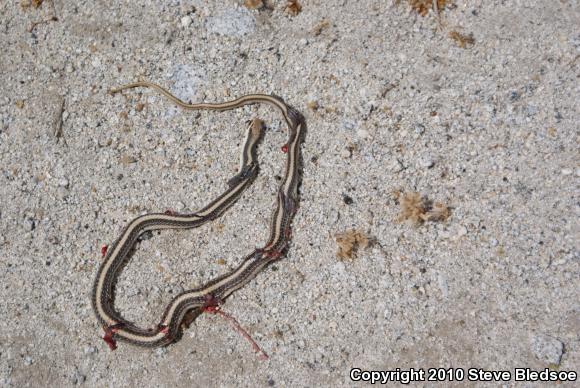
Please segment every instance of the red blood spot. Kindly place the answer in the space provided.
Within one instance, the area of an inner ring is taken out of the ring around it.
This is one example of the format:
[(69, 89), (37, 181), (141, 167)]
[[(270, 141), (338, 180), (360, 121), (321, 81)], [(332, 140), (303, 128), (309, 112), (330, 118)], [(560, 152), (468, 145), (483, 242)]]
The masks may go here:
[(112, 335), (110, 334), (105, 334), (105, 336), (103, 336), (103, 340), (106, 342), (110, 349), (112, 351), (116, 350), (117, 347), (116, 342), (112, 337)]
[(160, 330), (158, 331), (164, 334), (167, 334), (169, 330), (169, 327), (165, 325), (160, 325)]
[(101, 251), (102, 257), (105, 257), (106, 254), (108, 249), (108, 245), (104, 245), (101, 247)]
[(172, 216), (177, 214), (176, 213), (174, 210), (168, 209), (164, 212), (167, 216), (168, 215)]
[(211, 305), (209, 306), (205, 306), (203, 309), (204, 312), (211, 313), (217, 313), (219, 310), (220, 309), (219, 306)]
[(214, 313), (218, 311), (219, 309), (219, 305), (223, 302), (218, 298), (217, 298), (212, 295), (206, 295), (205, 298), (206, 300), (202, 310), (205, 312)]
[(270, 258), (274, 258), (274, 259), (278, 258), (283, 254), (279, 251), (268, 251), (264, 253)]
[(281, 148), (282, 152), (287, 153), (288, 151), (288, 144), (284, 144)]
[(119, 329), (119, 324), (117, 324), (105, 328), (105, 334), (103, 337), (103, 339), (107, 344), (111, 350), (112, 351), (114, 351), (117, 347), (115, 339), (113, 337), (114, 333), (116, 333)]

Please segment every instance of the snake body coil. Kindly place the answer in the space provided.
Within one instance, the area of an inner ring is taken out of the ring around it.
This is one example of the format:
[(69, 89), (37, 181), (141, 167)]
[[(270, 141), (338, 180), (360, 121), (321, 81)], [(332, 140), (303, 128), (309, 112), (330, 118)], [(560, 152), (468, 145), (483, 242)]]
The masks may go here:
[(283, 149), (287, 153), (286, 170), (278, 191), (277, 200), (270, 227), (270, 236), (266, 245), (247, 255), (236, 269), (211, 281), (203, 286), (183, 292), (175, 297), (168, 305), (157, 327), (153, 329), (143, 329), (123, 318), (114, 308), (114, 287), (121, 268), (140, 235), (147, 231), (162, 229), (184, 229), (198, 227), (220, 216), (232, 205), (252, 182), (258, 174), (256, 148), (262, 135), (263, 125), (262, 120), (254, 119), (249, 122), (246, 139), (242, 149), (238, 174), (229, 180), (227, 190), (205, 207), (192, 214), (154, 213), (139, 216), (127, 225), (120, 236), (109, 248), (99, 269), (92, 292), (92, 305), (98, 319), (105, 331), (104, 339), (113, 350), (117, 339), (141, 346), (152, 347), (168, 345), (178, 338), (183, 320), (188, 313), (198, 314), (208, 307), (220, 302), (254, 278), (261, 270), (284, 254), (289, 244), (292, 219), (297, 210), (299, 175), (299, 150), (304, 124), (302, 116), (277, 97), (258, 94), (243, 96), (231, 102), (190, 104), (185, 103), (160, 86), (147, 82), (138, 82), (112, 89), (111, 93), (137, 87), (152, 87), (181, 107), (188, 110), (207, 110), (224, 111), (251, 104), (264, 103), (274, 106), (281, 112), (288, 126), (288, 140)]

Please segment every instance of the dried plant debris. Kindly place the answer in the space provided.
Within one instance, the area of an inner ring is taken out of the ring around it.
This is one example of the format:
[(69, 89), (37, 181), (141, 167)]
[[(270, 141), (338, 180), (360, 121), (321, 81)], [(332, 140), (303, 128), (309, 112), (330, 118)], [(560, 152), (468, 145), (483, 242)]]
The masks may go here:
[(323, 19), (314, 27), (312, 31), (314, 35), (315, 36), (319, 36), (323, 31), (329, 27), (330, 27), (330, 23), (327, 19)]
[(296, 16), (301, 12), (302, 8), (302, 7), (298, 1), (299, 0), (288, 0), (287, 4), (284, 11), (292, 16)]
[(335, 238), (338, 248), (336, 255), (339, 260), (351, 260), (356, 256), (359, 251), (368, 248), (372, 243), (372, 238), (362, 232), (352, 229), (345, 232), (336, 234)]
[(402, 194), (398, 191), (394, 193), (395, 199), (398, 199), (401, 207), (401, 211), (396, 222), (409, 221), (415, 225), (419, 225), (429, 221), (437, 222), (444, 221), (450, 217), (451, 213), (449, 207), (442, 203), (438, 202), (434, 203), (425, 197), (416, 192), (409, 192)]
[[(426, 16), (429, 12), (429, 11), (434, 9), (437, 14), (453, 1), (451, 0), (407, 0), (412, 9), (422, 16)], [(400, 3), (400, 0), (397, 0), (397, 4)]]
[(24, 9), (31, 7), (38, 8), (40, 7), (44, 0), (23, 0), (20, 2), (20, 6)]
[(244, 6), (249, 9), (259, 9), (263, 7), (264, 5), (263, 1), (261, 0), (244, 0)]
[(449, 32), (449, 37), (454, 40), (459, 47), (464, 49), (474, 44), (475, 43), (475, 39), (474, 39), (472, 34), (462, 34), (457, 31), (453, 31)]
[(307, 106), (309, 110), (315, 111), (319, 109), (320, 107), (320, 105), (318, 101), (314, 100), (311, 100), (307, 102)]

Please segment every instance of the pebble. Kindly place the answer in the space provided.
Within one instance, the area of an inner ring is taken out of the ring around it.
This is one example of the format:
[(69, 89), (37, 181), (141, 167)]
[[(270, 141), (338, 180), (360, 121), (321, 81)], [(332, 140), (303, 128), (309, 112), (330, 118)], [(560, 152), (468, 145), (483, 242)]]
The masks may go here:
[(525, 112), (527, 115), (528, 116), (533, 116), (537, 114), (539, 110), (538, 107), (532, 105), (528, 105)]
[(418, 135), (422, 135), (425, 131), (425, 126), (421, 124), (416, 124), (415, 127), (415, 133)]
[(86, 376), (81, 373), (80, 373), (77, 369), (71, 378), (71, 383), (72, 381), (73, 385), (78, 385), (83, 384), (86, 380)]
[(184, 27), (188, 27), (192, 22), (192, 18), (188, 15), (187, 15), (181, 18), (181, 25)]
[(220, 35), (233, 36), (242, 36), (254, 31), (256, 27), (255, 17), (247, 10), (241, 8), (239, 9), (230, 9), (218, 16), (208, 18), (206, 22), (206, 27), (209, 32)]
[(100, 58), (97, 57), (95, 58), (91, 61), (91, 65), (96, 68), (99, 68), (101, 66), (101, 62)]
[(357, 132), (356, 131), (358, 137), (364, 139), (368, 138), (370, 134), (369, 133), (367, 130), (363, 129), (358, 129)]
[(30, 231), (34, 230), (36, 226), (35, 221), (34, 219), (30, 218), (25, 218), (24, 223), (24, 227), (26, 231)]
[(548, 335), (540, 334), (533, 337), (531, 341), (531, 350), (538, 359), (548, 364), (559, 365), (563, 354), (564, 344), (560, 340)]
[(384, 319), (388, 320), (391, 317), (392, 313), (390, 309), (389, 308), (385, 308), (384, 313), (383, 311), (383, 315)]
[(435, 165), (435, 161), (434, 160), (430, 155), (425, 155), (427, 156), (424, 156), (419, 159), (419, 163), (420, 167), (425, 168), (431, 168)]
[(351, 151), (345, 148), (340, 151), (340, 155), (341, 157), (346, 159), (351, 157)]
[(355, 128), (356, 124), (354, 121), (350, 120), (347, 119), (342, 122), (342, 127), (347, 130), (352, 130)]
[(58, 181), (58, 186), (68, 188), (69, 184), (69, 180), (67, 178), (63, 178)]
[(561, 174), (565, 176), (570, 175), (574, 172), (573, 171), (571, 168), (565, 168), (561, 170)]
[[(172, 67), (170, 78), (173, 83), (171, 90), (177, 97), (187, 101), (195, 97), (198, 89), (198, 85), (204, 82), (205, 75), (202, 71), (187, 65), (177, 64)], [(172, 116), (178, 110), (168, 110), (168, 116)]]
[(447, 278), (444, 273), (439, 273), (438, 276), (437, 280), (439, 288), (444, 298), (448, 298), (448, 283)]
[(29, 356), (26, 356), (24, 359), (24, 361), (25, 365), (29, 366), (30, 365), (33, 363), (33, 359)]
[(468, 233), (468, 231), (466, 227), (462, 225), (460, 225), (456, 230), (456, 237), (458, 238), (464, 236)]

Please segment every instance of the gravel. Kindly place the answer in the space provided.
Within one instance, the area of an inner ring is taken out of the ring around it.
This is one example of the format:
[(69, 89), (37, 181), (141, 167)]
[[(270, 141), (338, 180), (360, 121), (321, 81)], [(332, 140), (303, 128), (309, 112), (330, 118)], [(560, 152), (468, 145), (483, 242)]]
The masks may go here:
[[(246, 9), (244, 1), (94, 2), (45, 1), (38, 8), (21, 2), (0, 2), (0, 85), (0, 317), (0, 386), (352, 386), (350, 368), (389, 370), (433, 367), (482, 368), (490, 370), (522, 368), (572, 370), (580, 365), (578, 314), (580, 310), (579, 165), (578, 159), (580, 10), (577, 1), (456, 1), (437, 15), (418, 16), (405, 1), (299, 1), (303, 9), (294, 17), (283, 1), (268, 1), (262, 9)], [(284, 161), (285, 124), (277, 112), (263, 106), (224, 112), (184, 112), (150, 89), (135, 89), (111, 96), (108, 89), (141, 79), (157, 82), (189, 101), (224, 101), (251, 93), (278, 94), (306, 116), (308, 130), (302, 146), (303, 170), (300, 207), (293, 224), (292, 243), (286, 256), (228, 299), (222, 308), (235, 317), (271, 357), (261, 362), (245, 339), (217, 315), (203, 314), (186, 330), (180, 342), (163, 349), (142, 349), (123, 343), (112, 353), (101, 338), (103, 333), (91, 309), (90, 292), (101, 258), (100, 247), (112, 243), (131, 219), (148, 212), (197, 210), (218, 196), (236, 171), (246, 120), (259, 116), (269, 127), (259, 151), (261, 174), (235, 205), (219, 219), (197, 230), (156, 232), (141, 241), (118, 281), (115, 307), (135, 323), (153, 328), (166, 305), (178, 292), (199, 286), (237, 266), (244, 255), (265, 243)], [(398, 221), (400, 208), (395, 192), (417, 192), (450, 208), (448, 220), (414, 225)], [(375, 243), (347, 262), (337, 260), (335, 234), (353, 229), (369, 235)], [(462, 48), (449, 32), (472, 35), (475, 42)]]

